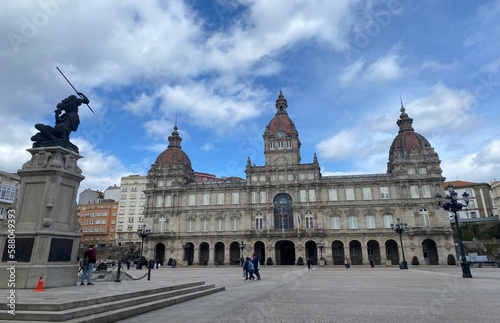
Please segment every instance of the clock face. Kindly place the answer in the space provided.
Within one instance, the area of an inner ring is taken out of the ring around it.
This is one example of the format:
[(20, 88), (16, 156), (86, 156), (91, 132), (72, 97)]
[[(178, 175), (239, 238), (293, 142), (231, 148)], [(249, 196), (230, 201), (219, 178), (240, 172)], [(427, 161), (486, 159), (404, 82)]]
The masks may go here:
[(278, 131), (276, 134), (278, 138), (282, 138), (284, 135), (285, 134), (281, 131)]

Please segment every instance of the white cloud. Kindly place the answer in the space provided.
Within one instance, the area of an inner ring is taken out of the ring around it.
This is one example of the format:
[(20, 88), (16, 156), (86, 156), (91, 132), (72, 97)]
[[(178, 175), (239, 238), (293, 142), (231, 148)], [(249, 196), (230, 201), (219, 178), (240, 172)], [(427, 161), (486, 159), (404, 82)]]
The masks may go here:
[(206, 152), (216, 150), (216, 149), (213, 143), (209, 142), (208, 142), (204, 144), (203, 144), (201, 148), (201, 150)]
[(431, 87), (429, 96), (417, 99), (410, 102), (406, 105), (412, 117), (416, 120), (417, 132), (429, 134), (440, 134), (454, 132), (462, 132), (468, 128), (473, 127), (476, 122), (471, 110), (474, 107), (475, 99), (472, 93), (466, 90), (461, 90), (450, 88), (442, 83), (438, 83)]
[(110, 153), (101, 151), (86, 140), (76, 138), (71, 141), (79, 147), (80, 154), (85, 157), (78, 161), (78, 165), (82, 170), (82, 174), (85, 178), (80, 187), (80, 191), (86, 188), (89, 188), (103, 190), (110, 186), (115, 184), (119, 185), (121, 177), (131, 174), (140, 173), (145, 174), (145, 172), (142, 168), (139, 173), (137, 169), (131, 169), (124, 166), (118, 157)]
[(402, 74), (402, 68), (398, 65), (399, 55), (394, 53), (390, 53), (389, 55), (380, 58), (368, 67), (364, 79), (370, 82), (377, 82), (393, 80), (400, 78)]
[(364, 65), (364, 61), (360, 59), (350, 65), (344, 69), (343, 73), (339, 76), (340, 85), (343, 86), (347, 86), (349, 85), (358, 78), (358, 76), (362, 69)]

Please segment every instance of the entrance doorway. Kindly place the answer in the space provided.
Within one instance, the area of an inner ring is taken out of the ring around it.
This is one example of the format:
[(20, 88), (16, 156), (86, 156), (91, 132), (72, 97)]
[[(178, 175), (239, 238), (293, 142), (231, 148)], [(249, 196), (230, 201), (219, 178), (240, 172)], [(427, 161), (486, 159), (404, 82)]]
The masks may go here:
[(261, 264), (265, 264), (266, 259), (265, 250), (265, 246), (263, 242), (261, 241), (257, 241), (254, 245), (254, 253), (258, 258)]
[(317, 246), (316, 242), (312, 241), (307, 241), (305, 245), (306, 253), (306, 259), (304, 259), (304, 262), (307, 262), (308, 259), (311, 259), (313, 263), (313, 265), (317, 265), (318, 256), (317, 253)]
[(276, 252), (276, 257), (277, 265), (295, 265), (295, 246), (293, 242), (289, 241), (278, 241), (276, 244), (275, 248)]
[(155, 247), (155, 259), (159, 259), (160, 260), (160, 264), (164, 265), (165, 255), (165, 245), (162, 243), (158, 243)]
[(217, 242), (214, 247), (215, 249), (215, 253), (214, 258), (215, 256), (214, 263), (216, 265), (223, 265), (225, 260), (224, 257), (224, 249), (225, 247), (223, 243), (221, 242)]
[(436, 243), (432, 240), (431, 239), (427, 239), (422, 242), (422, 244), (423, 256), (426, 264), (429, 265), (438, 265), (439, 263), (439, 259), (437, 251)]
[(391, 239), (391, 240), (386, 241), (385, 245), (386, 249), (387, 260), (391, 262), (391, 265), (399, 265), (399, 254), (397, 242)]

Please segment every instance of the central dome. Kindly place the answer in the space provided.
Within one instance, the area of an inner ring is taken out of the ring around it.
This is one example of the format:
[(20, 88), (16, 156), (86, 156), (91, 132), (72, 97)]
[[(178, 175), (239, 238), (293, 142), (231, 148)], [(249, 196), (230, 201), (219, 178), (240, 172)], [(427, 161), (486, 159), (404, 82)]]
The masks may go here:
[(295, 125), (288, 115), (287, 110), (287, 101), (284, 96), (281, 90), (280, 91), (278, 98), (276, 101), (276, 107), (277, 111), (275, 116), (269, 123), (267, 127), (270, 135), (275, 135), (278, 131), (282, 131), (285, 134), (289, 134), (296, 129)]
[(191, 162), (189, 158), (185, 152), (181, 148), (180, 143), (182, 139), (179, 135), (177, 125), (175, 125), (172, 134), (168, 137), (169, 143), (167, 149), (160, 154), (157, 158), (155, 162), (161, 168), (168, 165), (168, 166), (181, 165), (186, 167), (187, 169), (191, 169)]

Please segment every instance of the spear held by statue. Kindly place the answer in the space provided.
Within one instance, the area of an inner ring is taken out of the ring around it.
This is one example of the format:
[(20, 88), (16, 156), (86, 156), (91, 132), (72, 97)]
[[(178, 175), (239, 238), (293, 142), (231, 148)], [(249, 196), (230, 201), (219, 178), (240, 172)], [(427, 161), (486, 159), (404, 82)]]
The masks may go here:
[(79, 95), (83, 101), (83, 103), (85, 103), (92, 113), (97, 117), (94, 111), (93, 110), (86, 101), (88, 101), (88, 100), (81, 92), (77, 91), (75, 87), (73, 85), (63, 73), (57, 66), (56, 68), (64, 78), (75, 91), (77, 95)]

